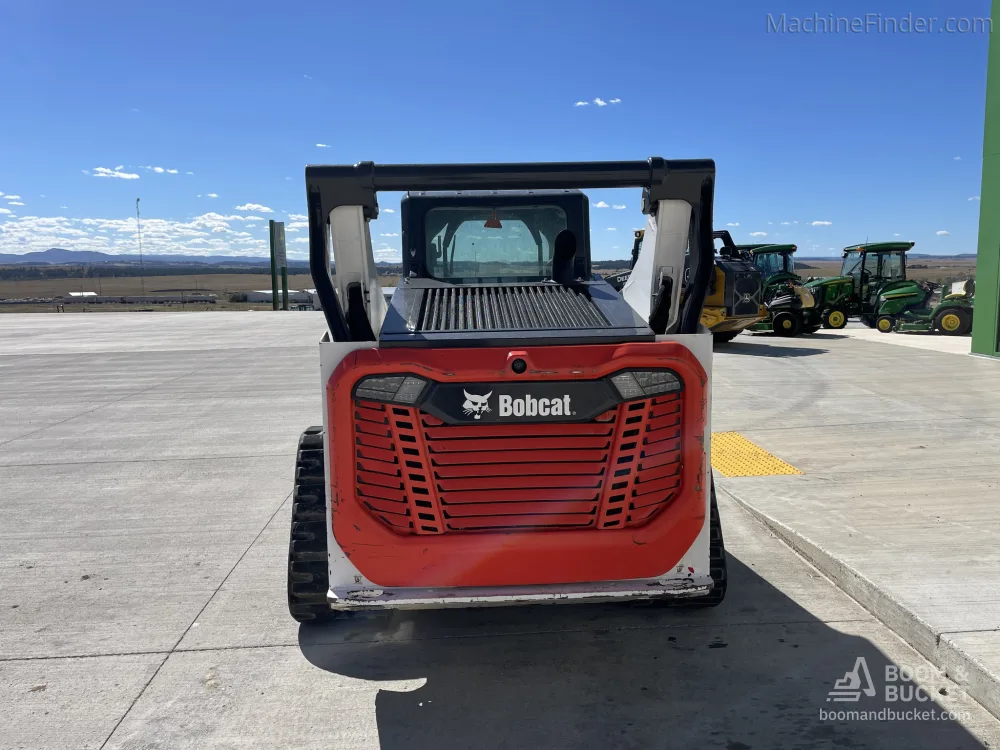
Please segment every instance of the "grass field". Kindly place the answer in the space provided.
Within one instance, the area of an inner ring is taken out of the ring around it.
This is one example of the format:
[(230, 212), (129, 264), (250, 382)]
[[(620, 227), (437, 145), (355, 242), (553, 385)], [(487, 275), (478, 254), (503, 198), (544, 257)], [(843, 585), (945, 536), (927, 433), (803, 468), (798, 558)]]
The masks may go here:
[[(915, 258), (907, 261), (907, 278), (922, 281), (931, 281), (939, 283), (975, 276), (975, 259), (963, 258), (950, 259), (938, 258)], [(797, 265), (804, 264), (811, 268), (797, 270), (798, 274), (804, 278), (812, 276), (819, 277), (839, 276), (841, 261), (820, 260), (805, 258), (796, 258)]]
[[(145, 279), (145, 294), (209, 293), (218, 295), (218, 303), (214, 305), (198, 304), (183, 305), (183, 309), (193, 310), (214, 309), (270, 309), (270, 304), (229, 303), (230, 294), (271, 288), (269, 274), (205, 274), (200, 275), (150, 276)], [(16, 281), (0, 280), (0, 299), (19, 298), (43, 298), (64, 296), (71, 292), (91, 292), (112, 296), (142, 294), (142, 283), (138, 277), (117, 277), (113, 278), (62, 278)], [(975, 259), (913, 259), (908, 265), (908, 278), (944, 282), (966, 278), (975, 274)], [(797, 271), (803, 278), (838, 275), (841, 262), (803, 258), (798, 262), (810, 266)], [(97, 311), (136, 310), (136, 305), (78, 305), (66, 305), (66, 311)], [(51, 312), (54, 306), (43, 304), (0, 305), (0, 312)], [(288, 289), (299, 290), (313, 287), (312, 278), (306, 274), (296, 274), (288, 277)], [(399, 276), (386, 276), (381, 278), (383, 286), (396, 286)], [(176, 310), (180, 305), (154, 305), (143, 309)], [(595, 262), (595, 272), (603, 274), (615, 272), (603, 269)]]

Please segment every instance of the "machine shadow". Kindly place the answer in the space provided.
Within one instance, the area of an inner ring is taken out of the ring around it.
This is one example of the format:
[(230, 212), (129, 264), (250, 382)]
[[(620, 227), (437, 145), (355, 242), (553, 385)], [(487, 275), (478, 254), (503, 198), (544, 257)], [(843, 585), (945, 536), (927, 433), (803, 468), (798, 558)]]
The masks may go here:
[(774, 357), (781, 358), (814, 356), (828, 353), (829, 349), (785, 346), (757, 342), (753, 343), (745, 343), (733, 341), (728, 343), (715, 345), (714, 352), (718, 354), (736, 354), (763, 357)]
[[(841, 623), (845, 633), (819, 620), (730, 555), (730, 596), (715, 610), (614, 605), (569, 606), (413, 612), (299, 629), (299, 644), (304, 657), (316, 667), (339, 675), (387, 682), (375, 699), (380, 746), (384, 750), (434, 748), (725, 748), (729, 750), (787, 747), (830, 748), (978, 748), (983, 746), (956, 721), (907, 719), (882, 721), (824, 719), (820, 711), (943, 710), (926, 695), (924, 702), (886, 702), (886, 667), (895, 664), (863, 635), (872, 626), (867, 620)], [(856, 664), (864, 656), (875, 690), (874, 698), (861, 694), (858, 702), (830, 702), (828, 693)], [(388, 682), (400, 680), (415, 681), (403, 689)]]

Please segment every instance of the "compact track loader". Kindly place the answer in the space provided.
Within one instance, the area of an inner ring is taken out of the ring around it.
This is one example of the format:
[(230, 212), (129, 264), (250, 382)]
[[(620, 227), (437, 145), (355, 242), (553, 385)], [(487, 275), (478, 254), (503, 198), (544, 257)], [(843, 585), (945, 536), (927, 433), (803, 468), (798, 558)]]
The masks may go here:
[[(323, 620), (345, 611), (605, 600), (682, 600), (706, 606), (721, 603), (726, 591), (726, 559), (709, 462), (712, 336), (699, 322), (713, 270), (712, 216), (715, 168), (711, 160), (670, 161), (655, 158), (636, 162), (316, 166), (306, 167), (311, 272), (329, 330), (320, 343), (323, 426), (306, 429), (299, 443), (288, 565), (288, 604), (297, 621)], [(642, 188), (647, 238), (629, 279), (620, 293), (591, 272), (588, 197), (579, 189)], [(403, 275), (388, 301), (376, 275), (368, 221), (377, 218), (379, 191), (407, 192), (401, 203)], [(683, 304), (679, 298), (688, 247), (692, 272)], [(332, 248), (337, 279), (330, 276)]]

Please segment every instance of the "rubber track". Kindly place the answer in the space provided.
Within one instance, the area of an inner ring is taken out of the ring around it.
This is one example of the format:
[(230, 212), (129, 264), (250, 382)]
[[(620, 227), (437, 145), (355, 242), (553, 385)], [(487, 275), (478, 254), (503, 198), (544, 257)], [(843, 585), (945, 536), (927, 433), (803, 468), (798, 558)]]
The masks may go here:
[(727, 586), (727, 564), (725, 547), (720, 517), (717, 504), (715, 488), (713, 479), (711, 486), (710, 507), (710, 574), (713, 581), (713, 589), (707, 594), (692, 600), (692, 604), (708, 607), (718, 606), (725, 598)]
[(295, 472), (288, 564), (288, 603), (291, 616), (299, 622), (315, 622), (331, 618), (334, 614), (327, 605), (328, 577), (328, 565), (326, 519), (326, 501), (322, 427), (310, 427), (302, 435), (299, 442)]

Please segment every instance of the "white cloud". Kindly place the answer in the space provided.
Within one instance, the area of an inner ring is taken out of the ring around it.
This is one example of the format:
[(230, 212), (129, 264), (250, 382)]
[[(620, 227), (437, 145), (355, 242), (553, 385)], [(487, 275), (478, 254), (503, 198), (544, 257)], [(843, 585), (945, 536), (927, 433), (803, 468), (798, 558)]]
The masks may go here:
[(894, 233), (893, 235), (894, 237), (898, 237), (902, 235), (899, 233)]
[(290, 213), (288, 216), (290, 220), (295, 221), (304, 221), (308, 219), (307, 215), (294, 213)]
[(773, 222), (769, 221), (766, 223), (769, 225), (773, 225)]
[(119, 165), (112, 169), (101, 167), (94, 168), (92, 171), (93, 176), (98, 177), (116, 178), (120, 179), (131, 180), (139, 179), (139, 175), (135, 173), (123, 172), (123, 166)]
[(401, 251), (397, 248), (381, 247), (373, 251), (374, 259), (377, 262), (401, 262), (402, 258)]
[(831, 221), (820, 220), (818, 221), (812, 221), (810, 226), (828, 226), (833, 225)]
[(938, 236), (949, 236), (950, 232), (946, 230), (940, 230), (936, 232), (937, 237)]
[[(255, 203), (247, 203), (240, 206), (236, 206), (235, 209), (239, 211), (248, 211), (266, 213), (273, 213), (272, 209), (263, 205)], [(218, 197), (213, 194), (208, 194), (212, 197)]]
[(165, 171), (169, 174), (178, 174), (179, 172), (179, 170), (175, 169), (168, 169)]
[(797, 224), (800, 222), (796, 220), (795, 221), (794, 219), (793, 224)]
[(306, 237), (300, 237), (293, 239), (292, 242), (298, 244), (305, 244), (309, 242), (309, 239)]
[(593, 100), (593, 103), (597, 105), (598, 107), (602, 107), (607, 106), (607, 102), (598, 97)]
[(609, 206), (610, 205), (603, 201), (600, 201), (591, 205), (595, 208), (608, 208)]
[(390, 214), (394, 214), (395, 210), (392, 208), (385, 208), (380, 210), (384, 212), (385, 213)]
[(787, 221), (783, 221), (779, 223), (782, 225), (789, 225), (792, 223)]
[(617, 228), (612, 227), (608, 227), (607, 230), (608, 231), (617, 231)]
[[(75, 218), (27, 216), (19, 219), (10, 218), (0, 225), (0, 252), (22, 253), (56, 247), (74, 250), (94, 250), (116, 254), (133, 254), (136, 250), (136, 218)], [(268, 250), (266, 237), (255, 238), (250, 232), (233, 231), (230, 221), (242, 221), (243, 217), (237, 215), (227, 216), (211, 212), (181, 221), (143, 217), (143, 250), (154, 254), (247, 255), (266, 257)]]
[[(20, 200), (22, 196), (16, 195), (6, 195), (4, 196), (6, 200)], [(0, 193), (0, 195), (5, 195), (2, 193)]]
[(577, 101), (574, 105), (574, 107), (579, 107), (588, 106), (589, 102), (585, 101)]
[(628, 207), (624, 204), (614, 204), (612, 209), (619, 210), (623, 210), (627, 208)]
[(185, 174), (188, 175), (192, 175), (195, 174), (191, 171), (186, 171)]
[(152, 168), (152, 171), (156, 173), (163, 173), (165, 170), (161, 167), (157, 166)]
[(756, 232), (752, 232), (751, 231), (750, 236), (755, 237), (764, 237), (768, 236), (768, 232), (758, 231)]
[(330, 148), (331, 146), (327, 144), (321, 143), (316, 143), (315, 146), (319, 148)]
[(621, 102), (621, 99), (619, 98), (614, 98), (609, 101), (610, 104), (616, 104)]
[(980, 201), (982, 197), (978, 196), (973, 196), (969, 198), (968, 197), (968, 201)]
[(727, 226), (733, 227), (737, 227), (741, 225), (740, 224), (739, 222), (731, 222), (727, 223)]
[(953, 160), (958, 161), (962, 160), (962, 157), (960, 156), (955, 156), (954, 155)]
[(254, 224), (248, 224), (247, 223), (246, 228), (254, 228), (258, 225)]
[(387, 233), (381, 233), (380, 236), (385, 237), (396, 237), (400, 236), (399, 233), (394, 232), (391, 232)]
[(245, 221), (265, 221), (264, 217), (255, 216), (250, 214), (249, 216), (239, 217)]
[(61, 210), (65, 210), (68, 209), (68, 206), (62, 205), (59, 207)]
[(209, 193), (208, 192), (207, 197), (212, 198), (217, 198), (218, 196), (218, 194), (214, 193)]
[(0, 215), (13, 215), (13, 212), (9, 209), (4, 208), (0, 208)]
[(22, 202), (18, 201), (9, 201), (8, 204), (9, 205), (22, 206), (26, 205)]

